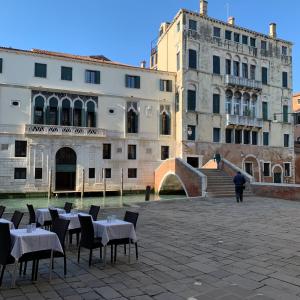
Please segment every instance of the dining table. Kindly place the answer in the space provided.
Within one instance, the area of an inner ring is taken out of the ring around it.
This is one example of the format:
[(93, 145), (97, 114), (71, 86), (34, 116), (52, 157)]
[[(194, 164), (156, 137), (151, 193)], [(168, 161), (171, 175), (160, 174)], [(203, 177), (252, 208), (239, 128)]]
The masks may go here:
[(0, 223), (8, 223), (9, 225), (9, 229), (14, 229), (14, 225), (13, 222), (10, 221), (6, 219), (2, 218), (0, 218)]
[(50, 208), (38, 208), (36, 211), (36, 218), (37, 222), (41, 224), (43, 226), (46, 220), (47, 221), (51, 221), (51, 217), (49, 209), (53, 209), (57, 210), (59, 214), (67, 213), (66, 212), (64, 209), (60, 208), (52, 207), (48, 207)]

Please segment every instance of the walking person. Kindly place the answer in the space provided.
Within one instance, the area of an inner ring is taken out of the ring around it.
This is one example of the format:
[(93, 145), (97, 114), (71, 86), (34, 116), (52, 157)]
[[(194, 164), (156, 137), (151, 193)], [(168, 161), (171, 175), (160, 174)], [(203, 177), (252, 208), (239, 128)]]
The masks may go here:
[(217, 164), (217, 169), (220, 169), (221, 155), (220, 156), (219, 152), (216, 152), (214, 156), (214, 160)]
[(236, 200), (239, 204), (239, 202), (243, 202), (243, 189), (244, 191), (246, 181), (244, 177), (241, 173), (242, 172), (238, 171), (233, 180), (233, 181), (235, 185)]

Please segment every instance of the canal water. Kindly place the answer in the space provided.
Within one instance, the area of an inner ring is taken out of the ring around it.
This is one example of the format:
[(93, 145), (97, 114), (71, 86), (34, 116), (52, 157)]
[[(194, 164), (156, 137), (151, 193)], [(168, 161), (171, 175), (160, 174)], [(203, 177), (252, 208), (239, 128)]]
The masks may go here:
[[(26, 204), (32, 204), (34, 208), (59, 207), (63, 207), (65, 202), (73, 202), (73, 209), (84, 210), (89, 209), (90, 205), (100, 205), (101, 208), (116, 208), (125, 206), (129, 206), (140, 203), (145, 202), (145, 194), (131, 194), (123, 196), (91, 197), (85, 197), (82, 199), (79, 197), (62, 197), (56, 198), (54, 197), (49, 200), (46, 198), (36, 198), (38, 197), (25, 198), (0, 199), (0, 204), (6, 207), (5, 212), (13, 212), (14, 210), (27, 211), (27, 207)], [(150, 201), (166, 201), (176, 199), (181, 199), (186, 197), (183, 195), (157, 195), (151, 194)]]

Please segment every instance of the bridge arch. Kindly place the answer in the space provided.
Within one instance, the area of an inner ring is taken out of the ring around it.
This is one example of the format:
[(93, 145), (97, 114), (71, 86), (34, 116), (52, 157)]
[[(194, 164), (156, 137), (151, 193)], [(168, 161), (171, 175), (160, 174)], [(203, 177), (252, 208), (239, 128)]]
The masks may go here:
[(164, 175), (161, 181), (158, 189), (158, 192), (159, 194), (162, 189), (168, 178), (170, 178), (170, 176), (175, 176), (177, 180), (178, 180), (186, 195), (187, 197), (188, 195), (188, 193), (184, 184), (180, 177), (174, 172), (172, 171), (170, 171), (165, 174)]

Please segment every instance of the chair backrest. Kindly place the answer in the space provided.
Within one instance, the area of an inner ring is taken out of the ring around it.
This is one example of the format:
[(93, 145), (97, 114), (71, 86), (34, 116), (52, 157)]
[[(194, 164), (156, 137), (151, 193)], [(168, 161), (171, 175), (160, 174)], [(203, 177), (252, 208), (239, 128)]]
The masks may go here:
[(35, 223), (36, 221), (36, 215), (34, 210), (33, 205), (29, 204), (27, 204), (27, 206), (29, 213), (29, 224)]
[(69, 202), (65, 202), (64, 209), (66, 212), (66, 213), (70, 213), (72, 208), (72, 206), (73, 204)]
[(70, 220), (60, 219), (62, 218), (57, 218), (54, 223), (51, 230), (52, 232), (56, 233), (60, 241), (62, 247), (65, 253), (65, 237), (69, 226)]
[(21, 213), (20, 211), (14, 211), (13, 215), (11, 219), (11, 221), (14, 225), (14, 228), (17, 229), (18, 229), (20, 223), (24, 214), (25, 213)]
[(135, 212), (127, 211), (125, 212), (124, 221), (132, 223), (134, 226), (135, 229), (136, 227), (137, 222), (139, 214), (140, 213)]
[(91, 205), (90, 208), (89, 213), (92, 217), (95, 222), (97, 219), (98, 214), (100, 210), (100, 206)]
[(8, 257), (9, 257), (11, 250), (11, 239), (9, 225), (8, 223), (0, 223), (0, 265), (6, 265)]
[(59, 217), (59, 215), (57, 209), (50, 209), (49, 207), (49, 210), (52, 222), (52, 224), (53, 226), (55, 222)]
[(0, 218), (1, 218), (4, 212), (6, 207), (4, 206), (0, 206)]
[(92, 221), (92, 218), (89, 216), (83, 216), (79, 214), (78, 217), (80, 222), (81, 228), (81, 236), (80, 245), (84, 247), (90, 248), (92, 246), (94, 239), (94, 229)]

